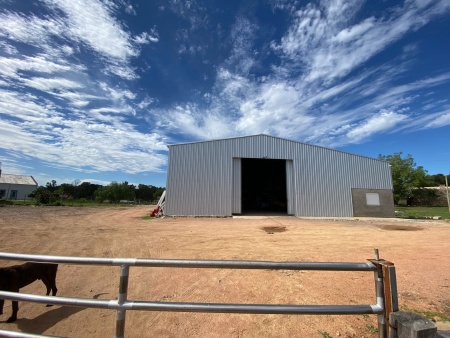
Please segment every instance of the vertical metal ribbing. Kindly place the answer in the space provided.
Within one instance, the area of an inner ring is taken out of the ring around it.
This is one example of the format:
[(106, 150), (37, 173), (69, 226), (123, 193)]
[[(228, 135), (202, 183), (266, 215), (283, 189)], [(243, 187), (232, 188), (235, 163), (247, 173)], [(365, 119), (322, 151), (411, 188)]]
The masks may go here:
[[(128, 282), (129, 272), (129, 265), (120, 265), (120, 279), (118, 299), (118, 304), (122, 306), (127, 299)], [(125, 322), (126, 309), (117, 309), (116, 330), (116, 338), (124, 338)]]

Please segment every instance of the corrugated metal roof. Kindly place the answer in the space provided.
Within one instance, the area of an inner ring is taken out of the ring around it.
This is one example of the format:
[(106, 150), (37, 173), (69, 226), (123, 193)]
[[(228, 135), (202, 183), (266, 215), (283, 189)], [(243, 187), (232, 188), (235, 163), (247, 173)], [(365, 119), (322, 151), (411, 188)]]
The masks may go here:
[(0, 183), (9, 184), (33, 185), (37, 186), (38, 184), (37, 183), (32, 176), (20, 175), (6, 174), (2, 173), (0, 179)]

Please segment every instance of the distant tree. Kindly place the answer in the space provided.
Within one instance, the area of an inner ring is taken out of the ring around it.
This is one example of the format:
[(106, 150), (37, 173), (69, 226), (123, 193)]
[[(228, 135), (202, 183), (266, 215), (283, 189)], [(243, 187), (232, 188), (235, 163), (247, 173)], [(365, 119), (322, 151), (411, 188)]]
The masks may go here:
[(139, 184), (138, 187), (135, 192), (136, 198), (141, 201), (152, 201), (153, 199), (153, 195), (156, 188), (150, 185)]
[(89, 182), (84, 182), (82, 183), (76, 187), (76, 198), (82, 199), (83, 198), (86, 200), (91, 200), (95, 199), (95, 193), (98, 188), (102, 187), (101, 185), (93, 184)]
[(60, 194), (66, 195), (66, 199), (70, 194), (70, 196), (74, 196), (76, 192), (76, 187), (71, 184), (65, 183), (64, 183), (60, 185), (57, 190), (61, 191), (60, 192)]
[(55, 191), (58, 187), (56, 183), (56, 180), (52, 180), (51, 182), (47, 182), (46, 185), (47, 190), (48, 190), (53, 193), (53, 191)]
[(430, 177), (432, 181), (432, 186), (436, 186), (445, 185), (445, 175), (443, 174), (434, 174), (436, 175), (431, 175)]
[(74, 179), (76, 180), (72, 181), (71, 185), (73, 188), (73, 192), (71, 193), (72, 201), (78, 199), (78, 189), (77, 189), (81, 181), (78, 179)]
[(413, 197), (413, 193), (414, 189), (426, 187), (432, 185), (432, 180), (425, 169), (421, 166), (417, 167), (412, 156), (409, 154), (404, 158), (402, 158), (402, 152), (391, 155), (379, 155), (378, 159), (384, 160), (390, 163), (392, 173), (394, 201), (397, 205), (400, 200), (407, 200)]
[(426, 206), (424, 205), (430, 206), (434, 205), (434, 203), (439, 197), (438, 191), (434, 189), (417, 188), (412, 191), (411, 197), (407, 200), (409, 206), (410, 205), (415, 205)]
[(95, 193), (97, 201), (102, 202), (107, 200), (114, 203), (118, 203), (121, 200), (134, 200), (135, 194), (135, 188), (133, 185), (129, 185), (128, 182), (119, 183), (117, 182), (112, 182), (107, 186), (101, 187), (97, 189)]
[(51, 202), (52, 196), (52, 192), (51, 192), (45, 187), (41, 186), (36, 189), (30, 194), (28, 196), (35, 199), (37, 203), (42, 204), (48, 204)]
[(153, 195), (153, 200), (159, 200), (159, 199), (163, 193), (165, 189), (166, 188), (160, 187), (158, 189), (157, 187)]

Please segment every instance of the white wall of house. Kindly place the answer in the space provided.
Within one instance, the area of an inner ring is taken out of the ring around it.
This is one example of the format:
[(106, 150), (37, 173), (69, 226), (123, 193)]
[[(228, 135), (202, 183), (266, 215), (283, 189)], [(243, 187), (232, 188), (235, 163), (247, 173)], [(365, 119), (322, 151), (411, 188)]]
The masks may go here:
[(15, 200), (30, 200), (31, 198), (27, 196), (34, 191), (39, 186), (32, 176), (15, 175), (3, 174), (3, 172), (0, 178), (0, 199)]

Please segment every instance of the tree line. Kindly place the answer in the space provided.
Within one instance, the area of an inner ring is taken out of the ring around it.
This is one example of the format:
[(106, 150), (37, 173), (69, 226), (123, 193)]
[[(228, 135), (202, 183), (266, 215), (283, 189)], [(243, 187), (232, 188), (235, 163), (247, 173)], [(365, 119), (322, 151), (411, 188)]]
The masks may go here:
[(436, 187), (441, 185), (445, 185), (445, 175), (441, 174), (429, 175), (423, 166), (417, 166), (411, 154), (409, 154), (403, 157), (403, 153), (399, 152), (392, 155), (379, 155), (378, 159), (386, 161), (391, 165), (392, 178), (393, 182), (393, 187), (394, 203), (396, 204), (403, 203), (409, 205), (438, 205), (440, 196), (438, 189), (426, 189), (426, 187)]
[(45, 204), (60, 204), (66, 202), (77, 202), (81, 203), (90, 201), (94, 201), (102, 203), (107, 202), (113, 203), (128, 202), (150, 203), (158, 200), (166, 188), (140, 184), (137, 186), (124, 182), (112, 182), (106, 186), (84, 182), (81, 183), (77, 180), (71, 184), (65, 183), (58, 185), (56, 181), (52, 180), (51, 182), (47, 182), (45, 186), (40, 186), (28, 196), (34, 198), (38, 203)]

